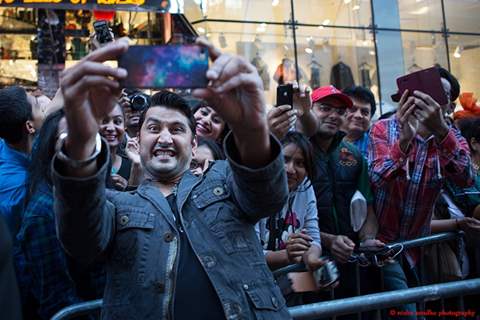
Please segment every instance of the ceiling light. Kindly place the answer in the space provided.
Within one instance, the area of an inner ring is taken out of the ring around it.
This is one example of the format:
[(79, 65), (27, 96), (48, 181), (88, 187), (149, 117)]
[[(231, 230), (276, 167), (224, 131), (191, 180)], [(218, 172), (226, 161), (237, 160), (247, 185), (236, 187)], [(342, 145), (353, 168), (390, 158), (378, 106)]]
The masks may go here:
[(351, 1), (352, 0), (344, 0), (344, 4), (349, 4)]
[(374, 50), (370, 50), (369, 53), (370, 55), (374, 56), (375, 55), (375, 51)]
[(424, 6), (417, 10), (410, 12), (411, 14), (416, 15), (421, 15), (426, 14), (429, 10), (430, 9), (426, 6)]
[(202, 27), (197, 27), (197, 31), (202, 34), (206, 33), (205, 32), (205, 29)]
[(305, 52), (308, 54), (312, 54), (313, 52), (313, 50), (311, 48), (307, 47), (306, 49), (305, 47)]
[(324, 27), (323, 25), (319, 25), (319, 27), (317, 27), (321, 30), (325, 28)]
[(368, 46), (369, 42), (369, 40), (363, 40), (363, 44), (364, 46)]
[(272, 0), (272, 6), (277, 6), (279, 4), (279, 0)]
[(463, 51), (463, 46), (458, 45), (455, 50), (453, 56), (458, 59), (461, 58), (461, 55)]
[(331, 21), (329, 19), (325, 19), (322, 24), (323, 25), (329, 25)]
[(360, 8), (361, 7), (357, 4), (358, 5), (354, 5), (352, 8), (353, 11), (359, 10)]

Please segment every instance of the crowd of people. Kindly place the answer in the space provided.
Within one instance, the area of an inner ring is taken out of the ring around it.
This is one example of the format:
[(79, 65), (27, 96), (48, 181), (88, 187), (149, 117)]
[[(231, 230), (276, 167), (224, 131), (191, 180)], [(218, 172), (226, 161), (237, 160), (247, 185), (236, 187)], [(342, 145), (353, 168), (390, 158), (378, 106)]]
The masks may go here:
[[(62, 74), (60, 89), (52, 100), (38, 92), (29, 92), (17, 86), (0, 89), (0, 309), (5, 319), (50, 319), (56, 312), (75, 303), (103, 298), (102, 319), (289, 319), (288, 306), (324, 301), (347, 297), (374, 292), (405, 289), (425, 282), (419, 266), (429, 248), (414, 248), (402, 251), (384, 250), (389, 244), (422, 237), (437, 232), (464, 231), (466, 251), (447, 244), (462, 268), (456, 278), (436, 277), (434, 282), (480, 276), (478, 241), (480, 236), (480, 117), (463, 115), (458, 122), (451, 116), (461, 91), (457, 79), (445, 69), (438, 67), (448, 104), (440, 105), (424, 91), (401, 92), (396, 112), (373, 123), (377, 103), (370, 89), (357, 86), (341, 91), (331, 85), (312, 89), (294, 82), (293, 104), (266, 108), (262, 81), (254, 66), (241, 57), (223, 53), (202, 38), (196, 43), (208, 49), (212, 62), (206, 75), (210, 86), (191, 91), (188, 95), (162, 90), (150, 96), (138, 89), (121, 89), (120, 82), (128, 76), (125, 70), (102, 64), (117, 57), (128, 49), (128, 41), (121, 39), (95, 50)], [(271, 271), (301, 262), (312, 275), (331, 262), (337, 266), (339, 278), (328, 286), (305, 289), (305, 274), (284, 274), (275, 279)], [(416, 318), (416, 304), (409, 304), (397, 308), (408, 312), (410, 320)], [(361, 252), (383, 252), (373, 260)], [(373, 320), (374, 314), (364, 313), (363, 318)], [(439, 274), (448, 273), (436, 264)]]

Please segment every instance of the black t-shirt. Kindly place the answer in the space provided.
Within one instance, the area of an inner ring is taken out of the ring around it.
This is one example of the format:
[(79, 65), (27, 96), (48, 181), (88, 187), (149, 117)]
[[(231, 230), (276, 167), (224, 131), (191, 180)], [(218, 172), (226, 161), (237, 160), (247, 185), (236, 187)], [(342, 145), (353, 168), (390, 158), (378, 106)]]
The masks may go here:
[[(208, 320), (225, 319), (221, 303), (212, 284), (194, 252), (186, 236), (185, 232), (181, 231), (179, 240), (180, 246), (180, 253), (174, 300), (174, 308), (173, 312), (175, 320), (188, 320), (192, 319), (203, 320)], [(180, 226), (180, 218), (176, 204), (176, 197), (173, 193), (166, 198), (174, 214), (178, 226)]]

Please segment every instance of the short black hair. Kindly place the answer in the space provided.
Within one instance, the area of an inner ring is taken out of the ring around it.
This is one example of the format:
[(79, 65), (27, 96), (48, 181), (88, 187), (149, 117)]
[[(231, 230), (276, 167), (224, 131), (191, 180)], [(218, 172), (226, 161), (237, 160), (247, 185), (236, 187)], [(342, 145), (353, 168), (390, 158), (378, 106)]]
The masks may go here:
[(212, 153), (214, 160), (225, 160), (225, 157), (220, 146), (219, 146), (217, 142), (211, 139), (199, 136), (198, 138), (197, 136), (197, 146), (205, 146), (209, 148)]
[(480, 117), (474, 117), (470, 118), (465, 118), (458, 121), (458, 127), (460, 130), (462, 135), (467, 141), (471, 150), (472, 150), (471, 141), (472, 137), (473, 139), (474, 137), (477, 142), (480, 142)]
[(308, 177), (312, 182), (315, 177), (315, 168), (313, 164), (313, 148), (310, 142), (306, 136), (299, 132), (293, 131), (289, 131), (286, 135), (281, 141), (283, 147), (291, 143), (295, 144), (302, 152), (305, 162), (305, 169)]
[(449, 71), (442, 67), (438, 66), (437, 67), (437, 68), (440, 74), (440, 77), (446, 79), (450, 84), (451, 88), (450, 97), (452, 103), (454, 101), (459, 97), (460, 93), (460, 85), (458, 81), (455, 76), (452, 75)]
[(154, 94), (151, 98), (150, 106), (142, 111), (139, 121), (139, 127), (141, 128), (145, 119), (146, 112), (151, 108), (157, 106), (162, 106), (167, 108), (176, 110), (183, 114), (188, 120), (189, 126), (192, 132), (192, 135), (195, 136), (196, 130), (196, 124), (195, 119), (191, 110), (186, 100), (177, 94), (166, 90), (164, 90)]
[[(206, 101), (202, 100), (195, 99), (189, 98), (188, 102), (191, 108), (193, 116), (200, 108), (209, 107), (211, 108), (209, 104)], [(219, 138), (218, 139), (221, 143), (230, 130), (228, 125), (229, 124), (225, 122), (224, 128), (220, 134)]]
[(355, 98), (363, 102), (368, 103), (369, 103), (371, 108), (370, 113), (370, 118), (372, 118), (376, 111), (376, 105), (375, 98), (372, 92), (367, 88), (360, 86), (353, 86), (343, 90), (343, 93), (348, 96), (351, 97)]
[(28, 100), (26, 90), (18, 86), (13, 86), (6, 88), (0, 90), (0, 138), (2, 138), (8, 143), (14, 144), (19, 142), (22, 140), (24, 133), (25, 122), (33, 119), (32, 106)]

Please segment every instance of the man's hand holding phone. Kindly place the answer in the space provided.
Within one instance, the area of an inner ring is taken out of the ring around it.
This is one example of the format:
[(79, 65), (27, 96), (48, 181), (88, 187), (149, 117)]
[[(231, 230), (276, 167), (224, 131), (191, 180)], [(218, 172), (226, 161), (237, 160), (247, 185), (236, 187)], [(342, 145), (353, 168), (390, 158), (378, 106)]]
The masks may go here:
[(398, 109), (397, 113), (397, 117), (400, 128), (400, 137), (399, 135), (400, 148), (405, 154), (408, 153), (409, 146), (411, 142), (414, 138), (417, 133), (418, 127), (418, 119), (412, 115), (416, 107), (415, 103), (415, 99), (413, 96), (409, 96), (408, 90), (405, 90), (402, 95), (400, 100)]
[(247, 166), (258, 167), (267, 164), (271, 159), (269, 129), (268, 129), (266, 105), (263, 89), (263, 83), (254, 66), (241, 57), (228, 54), (224, 54), (205, 39), (198, 38), (196, 43), (207, 48), (213, 62), (206, 74), (209, 84), (207, 88), (201, 88), (193, 90), (193, 95), (208, 102), (228, 124), (232, 131), (242, 162)]
[(448, 133), (449, 129), (444, 118), (443, 112), (441, 106), (429, 95), (417, 90), (413, 92), (415, 108), (413, 114), (418, 121), (428, 130), (435, 136), (438, 141), (442, 141)]
[[(74, 66), (64, 71), (61, 76), (60, 85), (64, 101), (64, 107), (68, 128), (68, 136), (65, 142), (65, 147), (68, 157), (77, 160), (84, 160), (89, 158), (95, 149), (96, 143), (96, 136), (99, 129), (98, 120), (108, 114), (118, 102), (121, 90), (119, 82), (127, 76), (126, 70), (119, 68), (113, 68), (104, 64), (105, 61), (115, 59), (128, 49), (128, 40), (124, 38), (114, 42), (110, 43), (104, 47), (90, 53)], [(68, 173), (77, 176), (87, 176), (95, 171), (95, 165), (80, 169)]]
[(267, 118), (270, 131), (279, 139), (283, 139), (289, 130), (295, 125), (297, 118), (297, 110), (293, 109), (290, 105), (281, 105), (271, 109), (268, 113)]

